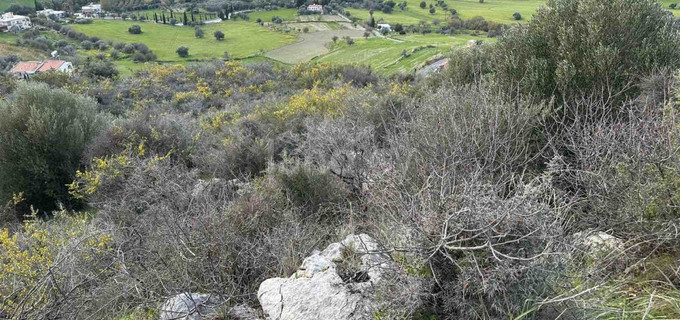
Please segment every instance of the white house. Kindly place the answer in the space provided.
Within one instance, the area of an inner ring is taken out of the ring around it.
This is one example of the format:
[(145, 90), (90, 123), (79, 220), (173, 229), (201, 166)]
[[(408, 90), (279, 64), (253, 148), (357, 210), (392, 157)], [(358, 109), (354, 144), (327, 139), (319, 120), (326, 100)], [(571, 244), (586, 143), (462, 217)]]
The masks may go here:
[(311, 4), (307, 6), (307, 11), (323, 13), (323, 6), (319, 4)]
[(36, 13), (37, 15), (41, 15), (47, 17), (54, 16), (57, 18), (64, 18), (66, 15), (65, 11), (58, 11), (51, 9), (43, 9), (45, 10), (37, 11)]
[(101, 14), (102, 12), (101, 4), (97, 4), (91, 3), (90, 4), (86, 6), (82, 6), (81, 11), (84, 15), (88, 15), (88, 16)]
[(71, 62), (64, 61), (60, 60), (47, 60), (45, 61), (30, 61), (20, 62), (11, 69), (10, 72), (12, 74), (17, 78), (26, 79), (35, 74), (52, 71), (59, 72), (71, 73), (73, 70), (73, 66)]
[(390, 24), (377, 24), (377, 29), (380, 31), (386, 30), (387, 32), (391, 32), (392, 30)]
[(31, 28), (32, 24), (29, 17), (20, 15), (15, 15), (9, 12), (2, 15), (0, 19), (0, 30), (7, 32), (9, 31), (22, 30)]

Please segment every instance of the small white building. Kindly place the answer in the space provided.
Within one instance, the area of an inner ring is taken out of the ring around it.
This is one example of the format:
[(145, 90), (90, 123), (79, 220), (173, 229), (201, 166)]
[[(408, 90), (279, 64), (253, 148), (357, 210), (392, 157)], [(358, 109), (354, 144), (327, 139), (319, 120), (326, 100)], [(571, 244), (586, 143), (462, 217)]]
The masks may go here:
[(20, 15), (14, 15), (11, 11), (2, 15), (0, 19), (0, 30), (5, 31), (3, 32), (22, 30), (31, 28), (32, 24), (29, 17)]
[(81, 8), (81, 12), (85, 15), (91, 16), (94, 15), (98, 15), (102, 13), (102, 11), (101, 4), (97, 4), (91, 3), (90, 4)]
[(323, 6), (319, 4), (311, 4), (307, 6), (307, 11), (323, 13)]
[(36, 13), (37, 15), (41, 15), (47, 17), (53, 16), (60, 19), (66, 17), (66, 12), (64, 11), (58, 11), (51, 9), (43, 9), (45, 10), (37, 11)]
[(390, 24), (377, 24), (377, 29), (380, 31), (386, 30), (387, 32), (391, 32), (392, 30)]
[(24, 79), (28, 79), (32, 75), (44, 72), (48, 72), (52, 71), (57, 72), (71, 73), (73, 70), (73, 66), (71, 62), (64, 61), (60, 60), (48, 60), (44, 61), (30, 61), (20, 62), (11, 69), (10, 72), (13, 75), (18, 78)]

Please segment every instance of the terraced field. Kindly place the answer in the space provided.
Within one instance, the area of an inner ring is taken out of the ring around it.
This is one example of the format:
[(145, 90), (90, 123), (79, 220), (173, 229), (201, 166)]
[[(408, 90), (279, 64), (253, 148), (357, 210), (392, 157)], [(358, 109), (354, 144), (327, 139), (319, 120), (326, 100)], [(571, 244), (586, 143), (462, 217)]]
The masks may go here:
[(397, 42), (392, 40), (380, 38), (370, 38), (366, 40), (359, 40), (353, 45), (348, 45), (344, 42), (339, 42), (331, 52), (314, 60), (320, 62), (328, 62), (344, 64), (357, 64), (370, 66), (379, 72), (390, 74), (401, 72), (410, 73), (421, 67), (428, 61), (433, 59), (438, 55), (450, 52), (452, 48), (464, 46), (470, 40), (487, 38), (468, 35), (447, 36), (443, 35), (411, 35), (399, 38), (403, 42)]
[(347, 36), (354, 38), (359, 38), (363, 36), (364, 31), (356, 29), (352, 30), (347, 29), (343, 30), (329, 30), (300, 34), (300, 41), (296, 43), (288, 45), (266, 53), (267, 57), (290, 64), (309, 61), (315, 57), (326, 54), (329, 50), (327, 46), (332, 40), (333, 36), (340, 38)]

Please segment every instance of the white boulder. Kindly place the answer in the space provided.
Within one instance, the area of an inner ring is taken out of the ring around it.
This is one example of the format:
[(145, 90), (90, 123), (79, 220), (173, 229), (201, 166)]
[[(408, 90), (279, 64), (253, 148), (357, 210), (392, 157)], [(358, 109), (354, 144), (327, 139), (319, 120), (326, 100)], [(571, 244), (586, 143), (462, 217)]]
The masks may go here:
[[(382, 249), (376, 241), (366, 234), (349, 236), (339, 243), (333, 243), (321, 252), (316, 251), (306, 258), (297, 272), (288, 278), (275, 278), (264, 280), (258, 291), (258, 298), (266, 318), (272, 320), (293, 320), (330, 319), (343, 320), (372, 319), (371, 296), (371, 287), (381, 280), (385, 271), (394, 267), (394, 263), (389, 256), (381, 251)], [(346, 275), (343, 266), (348, 263), (355, 263), (354, 275)], [(353, 261), (345, 261), (350, 259), (343, 251), (352, 253)]]
[(216, 312), (219, 302), (215, 297), (207, 294), (193, 293), (181, 293), (167, 300), (161, 307), (159, 318), (161, 320), (195, 320), (212, 319)]

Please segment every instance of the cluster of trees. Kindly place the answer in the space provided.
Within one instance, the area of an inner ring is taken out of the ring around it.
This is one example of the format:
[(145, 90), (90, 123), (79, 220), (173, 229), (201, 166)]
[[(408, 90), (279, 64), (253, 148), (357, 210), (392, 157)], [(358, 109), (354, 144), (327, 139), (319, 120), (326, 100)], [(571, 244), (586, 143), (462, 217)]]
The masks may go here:
[[(79, 41), (80, 47), (86, 50), (95, 49), (104, 52), (109, 50), (110, 58), (117, 59), (121, 53), (128, 55), (136, 62), (142, 62), (155, 61), (157, 57), (144, 43), (132, 43), (128, 44), (121, 42), (105, 41), (95, 36), (89, 36), (81, 32), (77, 31), (51, 20), (38, 17), (33, 22), (40, 24), (60, 33), (71, 39)], [(61, 54), (66, 55), (68, 60), (77, 63), (78, 59), (76, 56), (76, 47), (66, 41), (62, 40), (57, 41), (52, 44), (52, 40), (42, 40), (39, 31), (35, 30), (26, 32), (21, 37), (28, 37), (32, 36), (37, 37), (34, 42), (28, 43), (29, 46), (32, 43), (42, 43), (41, 49), (48, 51), (54, 48), (58, 49)], [(138, 34), (142, 32), (140, 25), (133, 25), (128, 30), (129, 33)], [(112, 74), (112, 72), (107, 72), (107, 74)]]
[[(265, 63), (248, 64), (219, 61), (173, 66), (151, 66), (126, 79), (102, 79), (81, 75), (57, 79), (53, 75), (22, 82), (0, 75), (0, 196), (5, 203), (0, 212), (0, 296), (6, 297), (0, 311), (12, 318), (134, 318), (151, 314), (166, 297), (197, 289), (230, 303), (257, 305), (257, 287), (266, 278), (292, 274), (309, 252), (354, 232), (367, 232), (379, 240), (399, 267), (373, 289), (371, 313), (381, 318), (492, 319), (525, 318), (680, 318), (678, 210), (680, 171), (678, 98), (680, 59), (680, 24), (653, 0), (628, 1), (554, 0), (525, 24), (511, 27), (495, 44), (463, 49), (451, 55), (446, 71), (420, 80), (406, 74), (381, 78), (365, 67), (307, 64), (282, 69)], [(89, 217), (80, 212), (89, 205)]]

